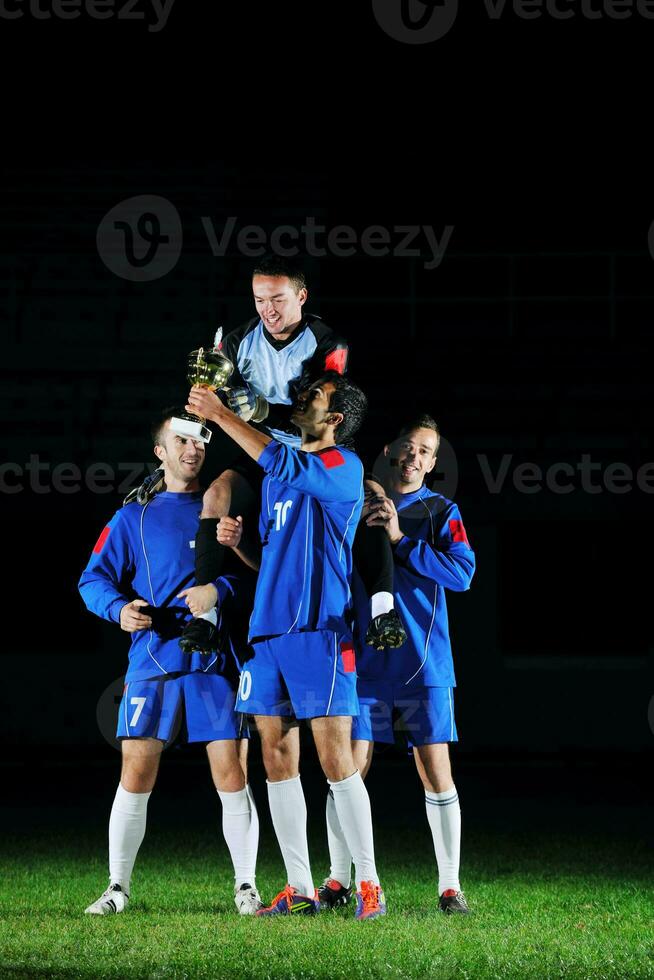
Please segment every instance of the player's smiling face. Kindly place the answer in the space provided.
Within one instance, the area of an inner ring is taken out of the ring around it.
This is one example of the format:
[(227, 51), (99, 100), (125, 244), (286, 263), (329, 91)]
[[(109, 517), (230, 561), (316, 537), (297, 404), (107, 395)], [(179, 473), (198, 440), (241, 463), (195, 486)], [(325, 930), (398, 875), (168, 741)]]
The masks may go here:
[(302, 317), (302, 309), (307, 297), (307, 290), (304, 288), (296, 292), (289, 278), (285, 276), (272, 276), (258, 275), (253, 277), (253, 293), (257, 312), (261, 318), (267, 331), (277, 339), (284, 339), (300, 321)]
[(164, 468), (167, 487), (174, 483), (188, 484), (194, 482), (197, 478), (204, 462), (205, 456), (205, 447), (203, 442), (181, 436), (173, 432), (170, 428), (170, 422), (167, 422), (162, 439), (162, 444), (157, 447), (161, 452), (157, 454)]
[(393, 482), (397, 485), (397, 489), (404, 493), (413, 492), (421, 487), (425, 478), (434, 468), (436, 461), (436, 454), (438, 446), (438, 437), (435, 431), (429, 428), (420, 427), (404, 434), (389, 446), (384, 447), (384, 455), (388, 457), (391, 465)]

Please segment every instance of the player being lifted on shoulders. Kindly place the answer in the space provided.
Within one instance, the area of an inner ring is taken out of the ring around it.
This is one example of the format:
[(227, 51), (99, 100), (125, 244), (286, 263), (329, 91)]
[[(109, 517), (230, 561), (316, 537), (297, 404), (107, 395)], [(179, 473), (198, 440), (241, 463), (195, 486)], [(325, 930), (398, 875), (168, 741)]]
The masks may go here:
[[(356, 764), (364, 776), (370, 767), (374, 741), (394, 743), (393, 715), (397, 716), (412, 745), (417, 770), (424, 787), (426, 812), (432, 835), (438, 869), (439, 908), (448, 914), (469, 912), (459, 879), (461, 817), (458, 796), (451, 774), (448, 744), (457, 740), (453, 706), (454, 673), (448, 626), (445, 590), (467, 591), (475, 569), (475, 556), (470, 547), (457, 505), (424, 486), (424, 479), (435, 467), (440, 435), (434, 419), (423, 415), (404, 425), (395, 441), (385, 446), (378, 480), (366, 480), (366, 500), (362, 520), (384, 528), (394, 551), (394, 599), (409, 633), (406, 642), (395, 651), (373, 653), (363, 640), (360, 617), (366, 615), (365, 596), (356, 580), (354, 586), (358, 622), (357, 637), (359, 716), (353, 721), (353, 751)], [(322, 908), (334, 908), (349, 901), (351, 856), (331, 791), (327, 800), (327, 823), (331, 865), (330, 876), (319, 890)]]
[[(308, 293), (304, 273), (297, 265), (274, 256), (259, 262), (253, 271), (252, 286), (257, 315), (225, 337), (221, 350), (235, 365), (228, 395), (228, 405), (234, 413), (277, 441), (296, 448), (300, 446), (298, 431), (290, 420), (298, 393), (329, 369), (345, 374), (349, 350), (346, 341), (336, 335), (319, 317), (303, 312)], [(195, 550), (196, 580), (200, 586), (220, 576), (224, 551), (216, 532), (220, 517), (241, 515), (245, 518), (246, 536), (254, 528), (263, 473), (244, 452), (212, 482), (205, 494)], [(397, 646), (407, 635), (393, 606), (392, 583), (392, 558), (386, 537), (379, 528), (362, 526), (355, 542), (355, 560), (370, 598), (368, 641), (376, 647)], [(216, 610), (201, 604), (199, 616), (188, 624), (181, 642), (187, 652), (212, 649), (215, 636)]]
[(223, 543), (234, 548), (247, 562), (260, 568), (249, 634), (254, 654), (242, 673), (237, 709), (255, 715), (267, 774), (270, 810), (287, 874), (287, 885), (260, 915), (314, 914), (319, 907), (311, 875), (306, 832), (306, 807), (299, 775), (298, 719), (308, 719), (344, 834), (355, 863), (358, 920), (385, 914), (385, 902), (375, 865), (370, 804), (366, 789), (353, 760), (351, 741), (352, 716), (357, 713), (356, 676), (349, 623), (352, 544), (363, 501), (363, 467), (358, 457), (346, 446), (365, 414), (365, 395), (341, 375), (331, 371), (300, 393), (291, 418), (301, 432), (301, 449), (292, 448), (252, 428), (224, 407), (213, 393), (193, 388), (187, 408), (212, 419), (265, 470), (260, 523), (261, 545), (254, 553), (242, 541), (240, 515), (221, 521)]
[(258, 831), (257, 811), (245, 775), (247, 740), (241, 738), (242, 718), (234, 709), (240, 671), (230, 634), (240, 600), (246, 607), (252, 597), (243, 576), (225, 575), (204, 586), (220, 609), (218, 650), (211, 654), (183, 654), (178, 640), (200, 594), (193, 586), (193, 546), (202, 499), (198, 478), (205, 458), (204, 444), (176, 435), (170, 428), (170, 418), (180, 411), (168, 409), (153, 427), (154, 452), (164, 470), (165, 489), (142, 506), (132, 502), (116, 513), (100, 536), (78, 586), (88, 610), (117, 625), (132, 636), (128, 668), (118, 716), (117, 736), (121, 741), (122, 771), (109, 822), (109, 888), (85, 912), (100, 915), (122, 912), (129, 899), (133, 866), (145, 833), (147, 805), (157, 777), (161, 753), (182, 725), (188, 741), (206, 743), (208, 759), (223, 811), (223, 831), (235, 872), (235, 902), (241, 914), (254, 914), (261, 905), (255, 883)]

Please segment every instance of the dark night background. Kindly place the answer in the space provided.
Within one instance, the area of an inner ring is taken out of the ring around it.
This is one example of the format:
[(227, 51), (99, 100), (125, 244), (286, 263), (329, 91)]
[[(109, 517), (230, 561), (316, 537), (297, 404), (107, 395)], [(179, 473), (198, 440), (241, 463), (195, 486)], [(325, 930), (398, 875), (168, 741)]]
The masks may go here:
[[(269, 8), (230, 8), (210, 23), (181, 5), (159, 35), (136, 23), (3, 22), (5, 65), (38, 64), (39, 74), (12, 88), (7, 125), (15, 127), (4, 157), (1, 274), (3, 462), (2, 523), (6, 572), (1, 725), (14, 790), (10, 818), (44, 804), (37, 786), (52, 785), (46, 806), (81, 818), (86, 804), (71, 791), (81, 773), (108, 804), (117, 778), (117, 756), (98, 728), (95, 707), (124, 669), (128, 637), (84, 612), (76, 582), (99, 532), (124, 495), (129, 466), (139, 480), (152, 460), (147, 423), (159, 407), (184, 396), (184, 354), (251, 315), (250, 259), (232, 244), (223, 258), (213, 257), (200, 218), (262, 226), (268, 236), (279, 225), (301, 226), (309, 215), (327, 228), (383, 226), (397, 244), (396, 225), (454, 226), (439, 268), (425, 270), (426, 246), (421, 257), (328, 256), (307, 261), (311, 310), (351, 341), (351, 374), (369, 394), (371, 410), (358, 447), (371, 462), (402, 417), (425, 408), (437, 417), (447, 444), (433, 485), (458, 500), (479, 564), (471, 591), (449, 599), (458, 680), (456, 778), (483, 823), (489, 800), (523, 794), (538, 805), (552, 789), (590, 824), (604, 819), (598, 800), (610, 772), (636, 808), (648, 799), (653, 683), (649, 574), (654, 479), (639, 489), (634, 474), (654, 459), (650, 358), (654, 317), (654, 260), (647, 244), (654, 206), (647, 183), (638, 180), (638, 127), (625, 142), (629, 111), (617, 101), (607, 66), (630, 58), (620, 82), (637, 117), (652, 24), (496, 22), (468, 12), (445, 39), (424, 47), (398, 44), (380, 32), (366, 3), (344, 13), (289, 5), (283, 16)], [(183, 230), (182, 254), (171, 272), (151, 282), (129, 282), (102, 262), (95, 239), (100, 221), (119, 202), (143, 194), (163, 196), (178, 210)], [(563, 462), (575, 468), (570, 494), (516, 486), (516, 468), (531, 463), (543, 472)], [(400, 750), (381, 753), (377, 778), (409, 779)], [(171, 749), (180, 786), (194, 784), (197, 753)], [(606, 489), (606, 470), (616, 463), (631, 468), (631, 488)], [(101, 493), (88, 490), (88, 469), (101, 462), (113, 470)], [(506, 453), (512, 457), (500, 491), (489, 489)], [(587, 456), (594, 465), (592, 493), (576, 468)], [(58, 491), (62, 463), (79, 468)], [(582, 55), (586, 80), (572, 78)], [(100, 710), (111, 714), (113, 689)]]

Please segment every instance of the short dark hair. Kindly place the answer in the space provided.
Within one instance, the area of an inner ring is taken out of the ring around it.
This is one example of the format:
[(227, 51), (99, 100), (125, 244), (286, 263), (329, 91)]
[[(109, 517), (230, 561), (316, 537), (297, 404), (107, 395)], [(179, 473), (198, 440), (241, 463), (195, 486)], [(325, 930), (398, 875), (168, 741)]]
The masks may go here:
[(163, 430), (166, 422), (174, 416), (178, 417), (185, 414), (185, 410), (179, 406), (170, 406), (163, 409), (151, 423), (151, 434), (154, 446), (162, 445), (162, 440)]
[(296, 263), (292, 262), (287, 259), (272, 254), (264, 257), (257, 263), (252, 272), (252, 277), (259, 275), (263, 276), (278, 277), (287, 277), (290, 281), (296, 293), (307, 286), (303, 269)]
[(336, 371), (327, 371), (314, 383), (319, 384), (327, 382), (333, 383), (335, 389), (330, 398), (329, 411), (342, 413), (345, 420), (334, 430), (339, 444), (352, 445), (352, 438), (354, 434), (360, 427), (367, 411), (367, 398), (363, 391), (352, 383), (348, 378)]
[(404, 423), (400, 429), (397, 438), (407, 434), (419, 428), (423, 428), (430, 429), (436, 433), (436, 449), (434, 455), (438, 452), (440, 441), (440, 431), (437, 422), (429, 415), (425, 413), (413, 418)]

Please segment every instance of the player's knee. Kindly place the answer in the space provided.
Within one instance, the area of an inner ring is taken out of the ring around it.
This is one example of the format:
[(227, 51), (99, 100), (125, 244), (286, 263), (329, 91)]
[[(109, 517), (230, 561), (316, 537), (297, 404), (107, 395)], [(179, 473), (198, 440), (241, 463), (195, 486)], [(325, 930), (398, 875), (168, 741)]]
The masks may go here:
[(207, 751), (214, 785), (218, 791), (227, 792), (238, 792), (244, 788), (246, 781), (244, 771), (240, 761), (236, 743), (226, 740), (221, 742), (215, 742), (207, 744)]
[(142, 793), (151, 792), (156, 782), (157, 774), (157, 766), (152, 766), (133, 764), (124, 764), (122, 770), (120, 782), (123, 787), (127, 792), (136, 793)]
[(323, 771), (327, 779), (333, 782), (338, 782), (352, 775), (357, 768), (352, 756), (352, 752), (334, 750), (331, 746), (320, 754), (320, 760)]
[(427, 757), (423, 757), (422, 761), (423, 765), (418, 769), (424, 788), (431, 792), (440, 793), (452, 788), (453, 782), (447, 744), (430, 746), (430, 751)]
[(220, 518), (228, 515), (230, 509), (232, 494), (231, 482), (226, 474), (222, 474), (218, 479), (213, 482), (205, 492), (203, 496), (202, 517), (207, 517)]
[(245, 788), (246, 782), (244, 774), (240, 765), (226, 765), (222, 767), (213, 767), (212, 773), (214, 784), (217, 790), (223, 792), (238, 792)]
[(298, 765), (298, 761), (295, 754), (290, 752), (282, 745), (267, 744), (262, 746), (262, 752), (264, 764), (268, 778), (272, 781), (280, 781), (295, 778), (298, 774), (299, 769)]

